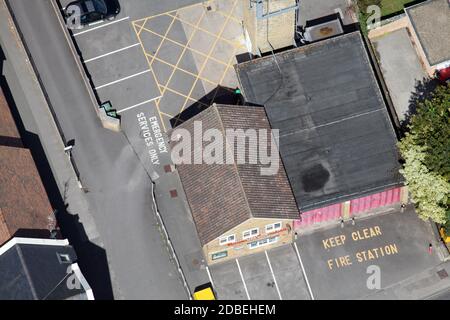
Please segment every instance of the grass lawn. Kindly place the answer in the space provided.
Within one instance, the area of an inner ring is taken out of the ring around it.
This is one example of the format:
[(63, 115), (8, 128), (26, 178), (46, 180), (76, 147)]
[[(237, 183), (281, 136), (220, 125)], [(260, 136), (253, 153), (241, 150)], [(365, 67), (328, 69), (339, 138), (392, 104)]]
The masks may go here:
[(408, 3), (413, 2), (412, 0), (382, 0), (381, 4), (382, 16), (384, 16), (400, 11), (404, 8), (404, 5)]

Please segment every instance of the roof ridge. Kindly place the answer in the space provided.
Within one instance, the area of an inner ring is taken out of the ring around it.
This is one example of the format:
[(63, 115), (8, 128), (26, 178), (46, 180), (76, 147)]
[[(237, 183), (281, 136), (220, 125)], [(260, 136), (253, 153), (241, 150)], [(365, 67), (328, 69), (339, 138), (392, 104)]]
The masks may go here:
[(24, 271), (25, 275), (27, 278), (33, 297), (37, 300), (39, 300), (36, 290), (28, 269), (27, 265), (23, 256), (22, 251), (19, 244), (16, 244), (15, 246), (18, 253), (19, 258)]
[[(254, 218), (251, 207), (249, 202), (242, 182), (242, 178), (234, 157), (234, 149), (233, 151), (233, 166), (238, 178), (241, 191), (245, 200), (246, 206), (248, 210), (249, 216), (249, 218)], [(225, 130), (221, 115), (219, 112), (216, 102), (215, 104), (214, 102), (213, 107), (214, 109), (217, 114), (222, 129), (222, 133), (225, 133)], [(228, 149), (229, 145), (228, 144), (228, 139), (226, 139), (226, 133), (225, 135), (225, 145), (227, 148), (227, 150), (225, 150), (225, 156), (226, 158), (226, 153)]]

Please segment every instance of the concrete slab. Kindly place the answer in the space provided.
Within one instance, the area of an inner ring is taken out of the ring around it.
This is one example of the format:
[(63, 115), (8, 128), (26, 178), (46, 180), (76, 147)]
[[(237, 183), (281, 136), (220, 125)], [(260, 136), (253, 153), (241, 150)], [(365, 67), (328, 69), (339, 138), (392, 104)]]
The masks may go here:
[(399, 121), (403, 121), (410, 108), (411, 100), (419, 82), (423, 82), (426, 77), (426, 74), (413, 47), (406, 28), (405, 28), (386, 34), (377, 38), (371, 39), (385, 80), (397, 114)]

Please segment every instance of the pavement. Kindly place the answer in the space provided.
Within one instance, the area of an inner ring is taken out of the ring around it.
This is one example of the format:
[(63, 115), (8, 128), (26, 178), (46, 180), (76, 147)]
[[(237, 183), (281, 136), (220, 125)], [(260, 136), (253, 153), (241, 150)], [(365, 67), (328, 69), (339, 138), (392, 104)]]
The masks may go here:
[[(84, 194), (98, 231), (99, 240), (107, 254), (113, 292), (116, 299), (187, 299), (187, 294), (179, 278), (179, 274), (169, 256), (154, 215), (151, 196), (152, 184), (147, 172), (140, 162), (125, 136), (119, 133), (114, 133), (102, 128), (77, 68), (53, 9), (49, 2), (15, 0), (10, 3), (38, 70), (40, 76), (66, 139), (75, 139), (75, 145), (72, 155), (80, 171), (82, 184), (88, 192)], [(29, 115), (34, 117), (34, 121), (43, 123), (49, 119), (33, 112)], [(55, 136), (41, 136), (41, 140), (55, 139)], [(58, 176), (58, 171), (52, 170)]]
[(400, 122), (404, 121), (410, 111), (412, 104), (412, 100), (421, 83), (426, 82), (426, 74), (419, 60), (416, 52), (412, 45), (411, 41), (406, 28), (403, 28), (373, 39), (371, 40), (384, 78), (398, 118)]
[[(408, 207), (404, 212), (395, 212), (368, 217), (364, 219), (357, 219), (355, 225), (347, 221), (344, 228), (337, 226), (313, 233), (298, 236), (297, 243), (313, 293), (316, 299), (371, 299), (384, 296), (384, 299), (420, 299), (428, 295), (426, 281), (420, 281), (422, 273), (429, 273), (440, 268), (441, 263), (436, 250), (428, 251), (430, 243), (434, 243), (434, 238), (426, 223), (418, 218), (412, 207)], [(448, 279), (442, 279), (437, 285), (440, 289), (449, 287)], [(379, 277), (380, 283), (379, 287), (368, 285), (372, 283), (375, 272)]]

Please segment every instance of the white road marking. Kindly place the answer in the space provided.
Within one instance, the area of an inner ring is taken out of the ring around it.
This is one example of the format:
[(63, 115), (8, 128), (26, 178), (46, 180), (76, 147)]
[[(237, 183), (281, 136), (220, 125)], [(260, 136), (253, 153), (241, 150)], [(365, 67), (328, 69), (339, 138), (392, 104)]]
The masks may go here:
[(206, 271), (211, 284), (214, 289), (214, 285), (212, 277), (209, 269), (207, 265), (206, 267)]
[(76, 36), (92, 31), (97, 30), (97, 29), (105, 27), (110, 25), (116, 23), (129, 19), (129, 17), (125, 17), (120, 19), (119, 19), (93, 28), (76, 33), (72, 34), (75, 36)]
[(294, 247), (298, 258), (301, 266), (304, 278), (306, 283), (312, 300), (315, 300), (314, 296), (312, 292), (311, 287), (306, 274), (302, 260), (297, 246), (296, 242), (294, 242)]
[(101, 23), (105, 21), (104, 20), (101, 20), (87, 24), (90, 26), (96, 25)]
[(151, 71), (151, 69), (147, 69), (147, 70), (142, 71), (138, 73), (125, 77), (99, 86), (95, 87), (96, 90), (112, 85), (129, 79), (143, 74)]
[(279, 296), (280, 300), (283, 300), (278, 286), (277, 281), (272, 268), (270, 260), (266, 249), (265, 252), (265, 253), (267, 260), (272, 276), (274, 280), (275, 286)]
[(244, 287), (248, 300), (252, 300), (250, 298), (246, 284), (244, 280), (244, 278), (239, 264), (238, 259), (235, 259), (236, 263), (237, 264), (240, 276), (243, 283)]
[(85, 63), (93, 61), (110, 55), (113, 54), (126, 50), (133, 47), (138, 46), (141, 44), (139, 43), (135, 43), (135, 44), (112, 51), (93, 58), (88, 59), (84, 61)]
[(117, 110), (117, 114), (119, 114), (121, 113), (137, 107), (142, 105), (156, 100), (162, 97), (163, 96), (160, 96), (153, 98), (139, 103), (125, 108), (118, 111)]

